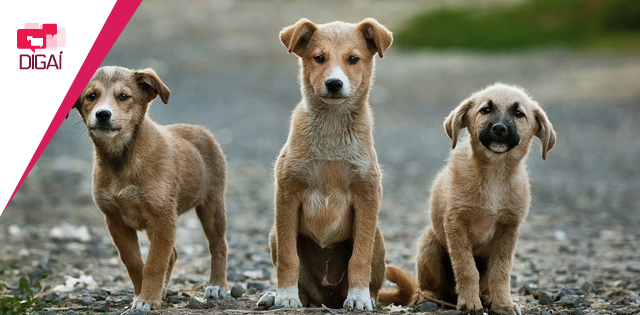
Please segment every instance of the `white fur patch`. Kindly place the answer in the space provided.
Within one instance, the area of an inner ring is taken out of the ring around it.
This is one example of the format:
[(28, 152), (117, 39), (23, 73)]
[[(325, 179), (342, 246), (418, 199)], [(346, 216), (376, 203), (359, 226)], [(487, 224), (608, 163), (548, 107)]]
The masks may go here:
[(350, 89), (350, 83), (349, 79), (346, 74), (342, 69), (341, 67), (335, 67), (332, 71), (327, 80), (336, 79), (340, 80), (343, 84), (342, 88), (340, 92), (345, 95), (346, 95), (350, 94), (351, 90)]
[(282, 306), (286, 308), (299, 308), (303, 307), (301, 302), (299, 296), (298, 286), (297, 285), (286, 288), (281, 288), (279, 287), (276, 289), (275, 306)]
[(373, 311), (373, 299), (371, 298), (369, 288), (362, 289), (356, 288), (350, 288), (346, 299), (342, 307), (347, 310), (364, 310)]
[(489, 146), (492, 151), (498, 153), (502, 153), (506, 152), (509, 148), (507, 145), (498, 143), (491, 143)]

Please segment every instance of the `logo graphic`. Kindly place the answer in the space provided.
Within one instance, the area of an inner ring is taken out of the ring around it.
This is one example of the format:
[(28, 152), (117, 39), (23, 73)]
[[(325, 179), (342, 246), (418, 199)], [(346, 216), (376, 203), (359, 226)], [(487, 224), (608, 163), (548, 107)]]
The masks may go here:
[(25, 23), (24, 29), (17, 29), (17, 48), (31, 50), (35, 55), (20, 54), (20, 69), (35, 69), (40, 70), (52, 68), (58, 69), (62, 69), (62, 51), (59, 52), (58, 58), (52, 54), (48, 56), (40, 53), (36, 55), (36, 50), (56, 50), (65, 47), (66, 43), (66, 29), (55, 24), (49, 23), (41, 25), (37, 23)]

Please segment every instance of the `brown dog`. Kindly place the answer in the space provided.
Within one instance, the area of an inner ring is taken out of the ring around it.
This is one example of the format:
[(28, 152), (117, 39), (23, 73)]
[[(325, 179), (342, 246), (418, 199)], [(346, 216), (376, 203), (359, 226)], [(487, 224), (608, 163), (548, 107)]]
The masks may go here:
[[(74, 105), (84, 120), (95, 148), (95, 158), (93, 176), (93, 194), (96, 204), (105, 215), (106, 223), (114, 243), (134, 285), (135, 297), (133, 304), (134, 309), (160, 308), (177, 254), (175, 246), (177, 220), (179, 215), (194, 207), (200, 220), (209, 243), (209, 249), (212, 256), (210, 281), (205, 293), (205, 298), (224, 298), (227, 286), (226, 275), (227, 267), (226, 217), (224, 196), (225, 192), (226, 161), (220, 147), (210, 132), (201, 127), (181, 124), (160, 127), (147, 116), (148, 105), (159, 95), (164, 103), (168, 102), (170, 91), (152, 69), (134, 70), (111, 66), (98, 69)], [(142, 259), (136, 230), (146, 230), (151, 244), (146, 264)]]
[(372, 137), (373, 119), (368, 100), (377, 53), (381, 58), (392, 42), (392, 34), (375, 20), (368, 18), (357, 24), (339, 22), (317, 25), (304, 18), (280, 32), (280, 39), (289, 52), (296, 54), (301, 59), (301, 78), (303, 99), (293, 111), (289, 137), (277, 160), (275, 174), (275, 225), (270, 235), (271, 255), (276, 268), (278, 284), (274, 299), (266, 293), (257, 304), (296, 308), (313, 304), (372, 311), (384, 278), (384, 244), (377, 222), (382, 193), (381, 176)]
[[(394, 267), (388, 267), (387, 278), (399, 284), (398, 290), (381, 292), (380, 301), (384, 303), (406, 304), (423, 302), (428, 297), (457, 303), (457, 308), (467, 313), (482, 310), (481, 294), (493, 310), (504, 311), (513, 314), (520, 311), (510, 295), (510, 275), (519, 227), (529, 211), (531, 198), (525, 160), (534, 137), (540, 138), (543, 160), (556, 143), (556, 134), (543, 109), (518, 87), (496, 84), (472, 95), (451, 112), (444, 123), (446, 133), (452, 140), (453, 150), (448, 164), (437, 176), (431, 192), (431, 226), (426, 229), (419, 242), (416, 266), (419, 290), (415, 290), (413, 281), (408, 274)], [(456, 148), (459, 131), (466, 127), (470, 135)]]

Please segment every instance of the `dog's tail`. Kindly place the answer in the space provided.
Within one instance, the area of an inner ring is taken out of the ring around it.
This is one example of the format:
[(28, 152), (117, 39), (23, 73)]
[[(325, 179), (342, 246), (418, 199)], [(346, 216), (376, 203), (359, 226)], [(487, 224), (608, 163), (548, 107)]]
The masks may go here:
[(378, 301), (385, 305), (391, 304), (408, 306), (413, 302), (417, 287), (416, 283), (412, 275), (410, 275), (406, 270), (390, 265), (386, 267), (386, 279), (396, 284), (397, 288), (384, 288), (379, 292)]

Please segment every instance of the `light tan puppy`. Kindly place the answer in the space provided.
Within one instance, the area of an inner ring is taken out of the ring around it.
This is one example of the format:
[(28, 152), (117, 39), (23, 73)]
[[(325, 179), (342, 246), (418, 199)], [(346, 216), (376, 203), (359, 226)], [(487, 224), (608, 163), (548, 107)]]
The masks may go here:
[[(339, 22), (317, 25), (304, 18), (281, 31), (280, 38), (289, 51), (300, 57), (302, 93), (303, 99), (293, 111), (289, 136), (277, 160), (275, 172), (275, 225), (270, 235), (271, 255), (276, 268), (278, 284), (275, 294), (275, 305), (296, 308), (313, 304), (362, 310), (372, 310), (384, 278), (384, 244), (377, 222), (382, 193), (381, 175), (372, 138), (373, 119), (368, 100), (374, 69), (376, 53), (381, 57), (392, 42), (392, 34), (374, 19), (368, 18), (357, 24)], [(274, 299), (265, 294), (258, 304), (269, 306)]]
[[(134, 285), (135, 297), (132, 308), (147, 310), (160, 308), (177, 254), (175, 246), (177, 221), (179, 215), (194, 207), (200, 220), (209, 243), (209, 249), (212, 256), (210, 281), (205, 293), (205, 298), (224, 298), (227, 286), (226, 276), (227, 264), (226, 217), (224, 196), (225, 192), (226, 161), (220, 147), (210, 132), (201, 127), (181, 124), (162, 126), (155, 123), (147, 115), (148, 106), (159, 95), (164, 103), (168, 102), (170, 91), (152, 69), (138, 70), (110, 66), (98, 69), (74, 105), (80, 114), (88, 129), (95, 148), (95, 157), (93, 175), (93, 194), (95, 202), (105, 216), (106, 223), (114, 243)], [(142, 260), (137, 234), (138, 230), (146, 230), (151, 244), (146, 263)]]
[[(451, 302), (466, 313), (482, 310), (481, 294), (492, 310), (503, 311), (513, 314), (520, 311), (510, 295), (510, 276), (519, 227), (528, 213), (531, 200), (529, 182), (525, 161), (534, 137), (540, 138), (543, 160), (556, 143), (556, 134), (543, 109), (520, 88), (501, 84), (496, 84), (472, 95), (451, 112), (444, 123), (446, 133), (452, 140), (453, 150), (447, 165), (436, 178), (431, 191), (431, 226), (426, 229), (419, 242), (416, 267), (419, 291), (412, 290), (413, 282), (408, 274), (394, 267), (388, 267), (387, 276), (390, 280), (400, 283), (399, 290), (381, 293), (380, 302), (401, 304), (422, 303), (425, 296)], [(466, 127), (469, 135), (457, 146), (458, 134)]]

